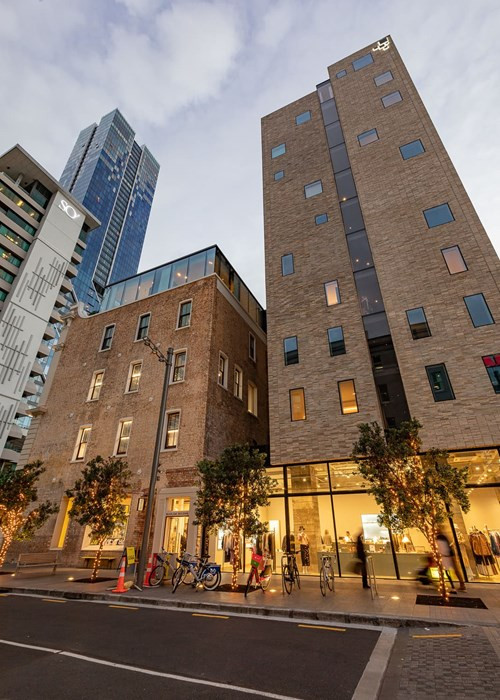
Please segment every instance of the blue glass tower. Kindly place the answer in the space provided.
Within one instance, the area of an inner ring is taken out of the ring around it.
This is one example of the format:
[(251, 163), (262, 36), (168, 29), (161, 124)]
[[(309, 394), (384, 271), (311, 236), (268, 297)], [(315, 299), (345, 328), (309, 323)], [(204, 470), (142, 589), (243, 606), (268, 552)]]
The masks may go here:
[(93, 124), (81, 131), (61, 176), (60, 183), (102, 223), (89, 237), (73, 286), (78, 300), (84, 303), (88, 311), (98, 311), (104, 289), (108, 284), (135, 274), (138, 267), (160, 166), (145, 146), (140, 147), (134, 139), (135, 133), (119, 111), (116, 109), (101, 119), (99, 125)]

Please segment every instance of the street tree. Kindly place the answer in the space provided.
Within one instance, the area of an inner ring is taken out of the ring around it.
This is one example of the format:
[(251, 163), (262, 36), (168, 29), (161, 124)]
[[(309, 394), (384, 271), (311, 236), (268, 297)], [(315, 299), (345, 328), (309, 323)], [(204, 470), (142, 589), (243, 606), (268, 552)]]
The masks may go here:
[(40, 476), (45, 471), (42, 461), (38, 460), (25, 465), (22, 469), (0, 470), (0, 528), (3, 534), (3, 541), (0, 547), (0, 569), (3, 565), (8, 550), (13, 540), (26, 540), (32, 538), (36, 530), (44, 524), (50, 515), (58, 512), (58, 506), (48, 500), (38, 504), (32, 510), (28, 510), (32, 504), (36, 502), (38, 498), (37, 482)]
[(89, 527), (91, 540), (97, 543), (98, 547), (90, 582), (95, 582), (99, 566), (103, 547), (106, 540), (112, 536), (116, 528), (121, 526), (125, 522), (126, 512), (124, 504), (130, 484), (131, 473), (128, 468), (127, 462), (119, 458), (98, 456), (88, 462), (82, 470), (81, 477), (77, 480), (72, 488), (66, 491), (66, 495), (73, 500), (69, 512), (69, 516), (81, 525)]
[(359, 425), (360, 436), (353, 448), (352, 456), (358, 465), (360, 473), (370, 486), (369, 491), (381, 508), (379, 522), (397, 533), (403, 533), (406, 528), (418, 528), (428, 541), (439, 572), (439, 591), (444, 601), (448, 600), (443, 563), (436, 540), (440, 526), (447, 519), (454, 500), (466, 513), (470, 506), (465, 488), (468, 474), (467, 467), (457, 467), (449, 463), (447, 452), (439, 449), (430, 449), (424, 454), (419, 454), (422, 444), (419, 432), (422, 426), (418, 420), (414, 418), (398, 426), (384, 431), (377, 422)]
[(225, 448), (217, 460), (201, 460), (197, 466), (202, 482), (197, 494), (196, 524), (202, 524), (209, 532), (221, 528), (229, 530), (233, 536), (234, 546), (233, 568), (231, 586), (236, 590), (241, 557), (239, 537), (243, 538), (264, 533), (267, 524), (259, 522), (259, 507), (269, 505), (269, 496), (276, 487), (276, 481), (268, 476), (264, 465), (266, 455), (246, 445), (235, 445)]

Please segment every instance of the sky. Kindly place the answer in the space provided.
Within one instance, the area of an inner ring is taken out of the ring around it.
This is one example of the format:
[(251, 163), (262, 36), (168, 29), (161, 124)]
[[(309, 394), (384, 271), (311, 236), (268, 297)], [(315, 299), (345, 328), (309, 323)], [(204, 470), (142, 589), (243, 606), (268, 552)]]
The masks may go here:
[(308, 93), (327, 77), (327, 66), (390, 33), (490, 237), (500, 252), (500, 192), (498, 172), (500, 140), (490, 136), (497, 133), (500, 110), (500, 62), (497, 42), (500, 29), (500, 2), (496, 0), (149, 0), (0, 0), (0, 51), (2, 106), (0, 113), (0, 153), (19, 143), (53, 175), (59, 178), (79, 131), (118, 106), (135, 131), (138, 144), (146, 144), (161, 165), (161, 169), (139, 269), (144, 270), (216, 243), (264, 306), (265, 298), (260, 124), (261, 117)]

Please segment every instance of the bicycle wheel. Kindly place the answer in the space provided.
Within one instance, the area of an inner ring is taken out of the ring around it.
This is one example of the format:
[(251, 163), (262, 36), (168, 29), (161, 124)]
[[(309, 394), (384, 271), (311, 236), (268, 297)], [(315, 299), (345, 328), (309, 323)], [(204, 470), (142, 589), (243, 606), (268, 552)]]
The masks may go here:
[(175, 592), (182, 580), (184, 574), (184, 570), (182, 566), (179, 566), (175, 571), (172, 578), (172, 593), (176, 593)]
[(320, 589), (323, 596), (326, 596), (327, 582), (327, 576), (324, 565), (323, 565), (320, 572)]
[(246, 598), (250, 590), (252, 580), (254, 576), (254, 568), (252, 567), (249, 574), (246, 585), (245, 592), (245, 596)]
[(291, 594), (293, 583), (293, 579), (290, 572), (288, 565), (285, 565), (282, 570), (282, 577), (283, 587), (287, 593), (287, 594)]
[(153, 570), (150, 575), (149, 585), (153, 587), (159, 586), (163, 579), (165, 574), (165, 569), (163, 564), (158, 564)]
[(215, 574), (208, 572), (206, 576), (203, 581), (203, 585), (206, 590), (212, 591), (216, 589), (220, 585), (221, 579), (221, 573), (219, 569)]
[(327, 570), (326, 573), (326, 580), (328, 587), (330, 591), (333, 591), (333, 573), (330, 565)]
[(271, 575), (268, 576), (261, 579), (261, 587), (264, 592), (269, 588), (271, 580)]
[(301, 588), (300, 580), (300, 576), (298, 568), (296, 562), (294, 562), (294, 580), (296, 584), (299, 589)]

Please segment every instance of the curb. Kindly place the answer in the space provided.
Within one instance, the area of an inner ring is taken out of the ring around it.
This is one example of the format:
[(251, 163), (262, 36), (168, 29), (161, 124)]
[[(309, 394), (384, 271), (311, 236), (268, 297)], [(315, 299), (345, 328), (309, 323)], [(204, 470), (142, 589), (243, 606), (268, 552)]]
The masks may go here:
[(162, 599), (139, 596), (113, 595), (105, 593), (92, 593), (46, 589), (11, 587), (0, 587), (0, 593), (29, 594), (37, 596), (63, 598), (70, 600), (100, 601), (152, 606), (156, 606), (160, 608), (177, 610), (190, 609), (198, 609), (213, 612), (221, 612), (241, 614), (259, 617), (281, 617), (291, 619), (295, 618), (306, 619), (315, 621), (370, 625), (377, 627), (391, 627), (395, 628), (414, 627), (472, 627), (476, 626), (489, 627), (500, 627), (497, 622), (476, 621), (478, 622), (442, 620), (431, 618), (398, 617), (389, 615), (333, 611), (318, 611), (288, 608), (262, 607), (257, 607), (241, 604), (200, 602), (176, 600), (167, 601)]

